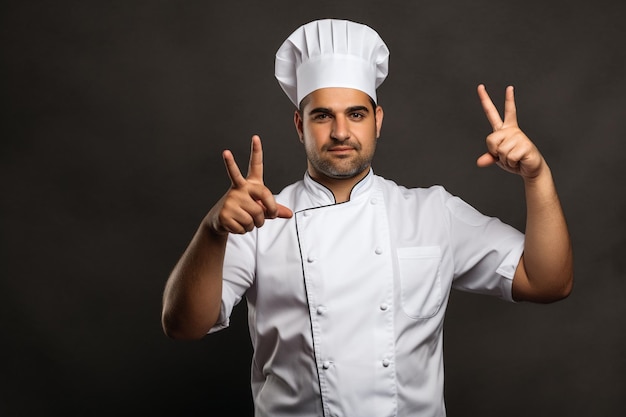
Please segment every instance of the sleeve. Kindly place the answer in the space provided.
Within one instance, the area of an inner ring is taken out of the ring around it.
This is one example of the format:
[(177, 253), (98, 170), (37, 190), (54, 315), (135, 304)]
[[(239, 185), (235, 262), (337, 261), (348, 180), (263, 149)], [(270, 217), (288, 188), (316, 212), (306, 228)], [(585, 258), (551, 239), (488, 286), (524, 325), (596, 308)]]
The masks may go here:
[(450, 218), (450, 238), (454, 267), (454, 275), (452, 287), (465, 291), (495, 296), (512, 302), (512, 281), (518, 264), (523, 253), (524, 245), (524, 235), (518, 230), (494, 217), (485, 216), (459, 198), (450, 195), (445, 204)]
[(226, 248), (223, 269), (223, 275), (222, 298), (220, 313), (217, 323), (208, 332), (213, 333), (228, 327), (230, 323), (230, 317), (234, 307), (240, 302), (248, 289), (253, 283), (255, 278), (256, 258), (256, 239), (257, 231), (256, 230), (242, 235), (229, 235)]

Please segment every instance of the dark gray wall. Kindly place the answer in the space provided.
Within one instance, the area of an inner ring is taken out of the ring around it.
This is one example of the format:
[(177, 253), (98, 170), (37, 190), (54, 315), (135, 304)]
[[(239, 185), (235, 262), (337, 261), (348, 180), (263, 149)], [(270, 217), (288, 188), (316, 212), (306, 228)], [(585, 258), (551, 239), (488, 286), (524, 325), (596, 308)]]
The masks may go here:
[(625, 414), (626, 370), (625, 364), (626, 198), (624, 186), (626, 119), (626, 33), (621, 1), (414, 1), (304, 2), (299, 1), (230, 1), (4, 2), (1, 9), (2, 55), (2, 141), (0, 182), (2, 186), (0, 313), (2, 365), (0, 373), (0, 414), (4, 416), (51, 415), (250, 415), (249, 375), (250, 351), (244, 307), (237, 308), (233, 328), (193, 343), (169, 341), (160, 330), (161, 295), (165, 279), (205, 213), (229, 185), (220, 155), (223, 148), (230, 147), (245, 167), (252, 133), (264, 138), (266, 181), (275, 192), (304, 174), (304, 159), (292, 125), (292, 107), (273, 78), (273, 56), (283, 39), (300, 24), (322, 17), (347, 18), (369, 24), (381, 34), (391, 49), (391, 74), (378, 93), (387, 114), (374, 171), (409, 186), (442, 184), (484, 212), (523, 228), (524, 210), (521, 180), (494, 169), (479, 170), (474, 164), (490, 129), (475, 94), (476, 85), (484, 81), (500, 107), (506, 84), (515, 84), (520, 123), (551, 164), (573, 234), (576, 259), (576, 286), (571, 298), (553, 305), (509, 304), (484, 297), (453, 293), (446, 328), (446, 393), (450, 416), (620, 416)]

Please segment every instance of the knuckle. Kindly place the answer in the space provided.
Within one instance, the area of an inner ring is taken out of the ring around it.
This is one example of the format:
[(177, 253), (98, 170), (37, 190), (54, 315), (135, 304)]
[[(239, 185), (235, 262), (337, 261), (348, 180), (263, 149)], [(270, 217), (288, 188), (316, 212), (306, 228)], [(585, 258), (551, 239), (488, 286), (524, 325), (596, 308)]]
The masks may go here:
[(273, 194), (272, 193), (267, 187), (263, 187), (263, 188), (261, 192), (262, 196), (264, 199), (268, 199), (273, 198)]
[(263, 207), (259, 202), (255, 201), (250, 205), (250, 206), (248, 210), (247, 210), (251, 217), (255, 218), (263, 215), (264, 211)]
[(224, 211), (221, 211), (218, 215), (218, 224), (222, 227), (226, 229), (228, 229), (229, 224), (231, 219)]
[(264, 225), (265, 221), (265, 220), (264, 216), (257, 216), (256, 218), (255, 216), (254, 226), (256, 226), (258, 228), (262, 227)]
[(241, 228), (238, 223), (237, 223), (233, 221), (229, 221), (229, 222), (222, 224), (222, 228), (229, 233), (236, 234), (241, 234)]

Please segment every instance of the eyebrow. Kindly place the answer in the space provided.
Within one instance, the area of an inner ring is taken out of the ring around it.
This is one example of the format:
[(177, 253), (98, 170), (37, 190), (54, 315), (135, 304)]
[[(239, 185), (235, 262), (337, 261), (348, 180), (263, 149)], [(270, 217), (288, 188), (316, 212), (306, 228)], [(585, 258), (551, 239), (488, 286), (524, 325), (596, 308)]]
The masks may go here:
[[(344, 113), (350, 113), (358, 111), (363, 111), (369, 113), (369, 109), (367, 106), (359, 105), (355, 105), (357, 106), (352, 106), (347, 108)], [(309, 115), (312, 115), (318, 113), (325, 113), (332, 114), (333, 110), (329, 108), (320, 107), (312, 109), (309, 113)]]

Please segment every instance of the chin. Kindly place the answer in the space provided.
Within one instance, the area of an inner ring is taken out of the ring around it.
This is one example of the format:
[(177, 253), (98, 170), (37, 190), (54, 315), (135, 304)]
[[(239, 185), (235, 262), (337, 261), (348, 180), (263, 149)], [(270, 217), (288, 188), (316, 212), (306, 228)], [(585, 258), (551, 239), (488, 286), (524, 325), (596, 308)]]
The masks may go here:
[(364, 169), (358, 168), (359, 169), (339, 170), (335, 170), (324, 173), (329, 177), (335, 179), (349, 179), (358, 176), (368, 169), (370, 168), (368, 167)]

